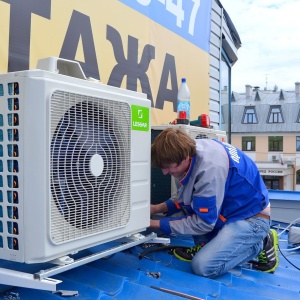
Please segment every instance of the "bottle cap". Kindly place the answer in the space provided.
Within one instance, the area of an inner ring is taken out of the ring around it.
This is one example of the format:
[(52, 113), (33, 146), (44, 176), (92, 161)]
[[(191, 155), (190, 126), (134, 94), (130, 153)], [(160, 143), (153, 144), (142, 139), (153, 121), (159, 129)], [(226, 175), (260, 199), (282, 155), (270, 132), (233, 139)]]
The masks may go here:
[(182, 82), (186, 82), (186, 78), (182, 78)]
[(186, 115), (186, 111), (179, 111), (178, 118), (181, 119), (186, 119), (187, 118)]

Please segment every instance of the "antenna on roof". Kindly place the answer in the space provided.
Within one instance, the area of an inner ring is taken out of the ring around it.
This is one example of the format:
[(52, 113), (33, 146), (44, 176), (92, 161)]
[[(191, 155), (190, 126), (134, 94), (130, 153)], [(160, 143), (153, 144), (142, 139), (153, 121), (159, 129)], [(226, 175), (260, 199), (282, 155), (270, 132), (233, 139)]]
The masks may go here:
[(265, 74), (266, 76), (266, 83), (265, 90), (268, 90), (268, 75), (270, 74)]

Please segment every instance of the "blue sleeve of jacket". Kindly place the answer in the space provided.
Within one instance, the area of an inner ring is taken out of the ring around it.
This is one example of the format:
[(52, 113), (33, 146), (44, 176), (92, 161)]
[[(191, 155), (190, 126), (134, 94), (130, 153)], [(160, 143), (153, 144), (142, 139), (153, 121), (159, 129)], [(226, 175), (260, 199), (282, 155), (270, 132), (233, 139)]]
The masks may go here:
[(182, 221), (180, 220), (187, 218), (187, 216), (182, 216), (180, 217), (165, 218), (160, 220), (160, 228), (163, 233), (168, 234), (168, 235), (172, 233), (171, 227), (170, 226), (170, 222)]
[(179, 205), (175, 205), (179, 203), (174, 201), (170, 199), (165, 202), (167, 206), (168, 210), (167, 214), (165, 215), (170, 216), (176, 213), (180, 212), (180, 207), (177, 206)]
[(192, 214), (193, 212), (193, 210), (191, 206), (189, 205), (184, 205), (183, 203), (171, 200), (172, 199), (170, 199), (165, 202), (167, 206), (168, 210), (168, 211), (166, 214), (166, 216), (170, 216), (177, 213), (181, 212), (185, 214), (186, 215)]

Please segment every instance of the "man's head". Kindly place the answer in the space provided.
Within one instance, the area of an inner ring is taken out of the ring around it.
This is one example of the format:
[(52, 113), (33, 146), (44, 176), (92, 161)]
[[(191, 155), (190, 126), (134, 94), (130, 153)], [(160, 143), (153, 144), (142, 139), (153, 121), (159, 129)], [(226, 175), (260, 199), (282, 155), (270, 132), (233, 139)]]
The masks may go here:
[(155, 139), (152, 145), (151, 150), (151, 155), (152, 165), (156, 167), (161, 168), (164, 174), (169, 174), (175, 177), (179, 177), (188, 170), (190, 158), (196, 153), (196, 144), (194, 140), (183, 130), (170, 127), (166, 129), (159, 134)]

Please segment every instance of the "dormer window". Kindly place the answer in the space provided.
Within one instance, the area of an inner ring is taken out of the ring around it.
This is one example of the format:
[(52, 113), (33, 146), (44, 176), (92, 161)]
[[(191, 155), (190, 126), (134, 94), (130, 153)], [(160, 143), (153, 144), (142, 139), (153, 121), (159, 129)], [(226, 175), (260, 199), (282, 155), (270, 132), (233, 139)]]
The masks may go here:
[(282, 123), (284, 122), (281, 109), (281, 106), (271, 106), (270, 109), (268, 118), (267, 123)]
[(247, 124), (254, 124), (258, 123), (257, 119), (256, 110), (255, 112), (255, 107), (245, 107), (244, 113), (242, 121), (242, 123)]
[(300, 108), (298, 114), (297, 118), (296, 123), (300, 123)]

